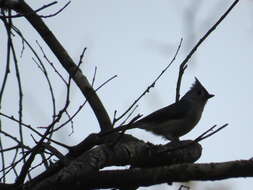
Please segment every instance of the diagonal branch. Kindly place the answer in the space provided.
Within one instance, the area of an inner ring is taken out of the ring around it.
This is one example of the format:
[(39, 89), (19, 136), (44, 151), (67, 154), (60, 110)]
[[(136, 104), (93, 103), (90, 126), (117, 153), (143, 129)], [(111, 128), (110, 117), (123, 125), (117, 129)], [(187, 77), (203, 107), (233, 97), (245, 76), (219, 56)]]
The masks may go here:
[(180, 89), (182, 78), (184, 72), (187, 67), (187, 64), (190, 59), (194, 53), (195, 53), (198, 48), (207, 38), (216, 28), (225, 18), (235, 6), (239, 1), (240, 0), (235, 0), (232, 4), (227, 10), (219, 19), (206, 33), (197, 43), (192, 49), (188, 55), (186, 57), (181, 64), (179, 69), (179, 73), (177, 82), (176, 93), (176, 102), (179, 101), (180, 95)]
[[(7, 4), (10, 7), (2, 7), (5, 8), (9, 8), (14, 10), (19, 13), (24, 15), (24, 16), (37, 31), (53, 52), (58, 59), (61, 64), (73, 79), (76, 84), (79, 88), (89, 103), (93, 110), (100, 125), (101, 131), (104, 131), (111, 128), (111, 122), (109, 117), (101, 101), (95, 91), (90, 84), (87, 78), (77, 66), (64, 48), (54, 35), (49, 29), (39, 16), (23, 1), (13, 1), (13, 3)], [(0, 6), (2, 5), (0, 0)]]
[[(174, 56), (170, 62), (161, 72), (155, 79), (146, 89), (139, 97), (135, 100), (123, 114), (116, 118), (114, 118), (113, 125), (118, 121), (124, 117), (137, 103), (142, 97), (148, 93), (149, 93), (150, 89), (154, 87), (156, 83), (168, 69), (172, 64), (175, 60), (178, 54), (182, 44), (183, 39), (181, 38), (178, 46), (174, 55)], [(116, 116), (116, 112), (115, 110), (115, 114)]]

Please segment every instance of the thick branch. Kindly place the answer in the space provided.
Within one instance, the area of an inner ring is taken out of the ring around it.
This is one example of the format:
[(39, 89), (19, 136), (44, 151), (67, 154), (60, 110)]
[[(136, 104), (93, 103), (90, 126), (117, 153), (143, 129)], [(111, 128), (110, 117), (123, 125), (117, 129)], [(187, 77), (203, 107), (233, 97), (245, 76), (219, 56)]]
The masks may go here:
[[(129, 185), (138, 187), (141, 186), (147, 186), (164, 183), (177, 182), (185, 182), (195, 180), (201, 180), (205, 181), (210, 180), (219, 180), (238, 177), (253, 177), (253, 160), (241, 160), (239, 161), (234, 161), (219, 163), (195, 164), (188, 163), (182, 164), (176, 164), (169, 166), (165, 166), (150, 168), (138, 168), (122, 170), (108, 170), (98, 172), (94, 172), (90, 175), (85, 174), (83, 173), (70, 180), (63, 180), (63, 182), (61, 178), (58, 178), (59, 182), (50, 186), (44, 187), (48, 190), (60, 188), (63, 189), (67, 189), (71, 188), (73, 190), (96, 188), (116, 188), (129, 187)], [(43, 183), (48, 185), (51, 183)], [(42, 187), (37, 189), (43, 189)]]
[(210, 180), (219, 180), (238, 177), (253, 177), (253, 160), (241, 160), (239, 161), (234, 161), (219, 163), (197, 164), (180, 164), (169, 166), (160, 167), (147, 169), (141, 169), (139, 168), (127, 170), (122, 170), (102, 171), (95, 174), (91, 176), (83, 176), (79, 182), (81, 182), (74, 187), (72, 185), (72, 190), (78, 190), (82, 187), (91, 188), (112, 188), (129, 187), (129, 185), (138, 187), (141, 186), (147, 186), (164, 183), (173, 182), (185, 182), (195, 180), (201, 180), (205, 181)]
[[(61, 190), (69, 189), (76, 190), (81, 190), (92, 188), (112, 188), (127, 187), (131, 184), (133, 186), (148, 186), (156, 184), (172, 182), (183, 182), (195, 180), (201, 180), (205, 181), (210, 180), (219, 180), (232, 178), (239, 177), (253, 177), (253, 160), (241, 160), (239, 161), (234, 161), (218, 163), (198, 164), (178, 164), (167, 166), (145, 169), (136, 168), (134, 169), (106, 171), (95, 172), (91, 175), (80, 176), (68, 184), (59, 184), (55, 187), (49, 185), (49, 189), (57, 189), (57, 187), (61, 187)], [(0, 184), (0, 187), (6, 190), (12, 189), (12, 186), (6, 184)]]
[(78, 181), (85, 178), (81, 178), (85, 176), (85, 177), (96, 175), (99, 170), (105, 167), (110, 166), (123, 166), (128, 165), (146, 167), (154, 167), (174, 164), (177, 163), (191, 163), (195, 161), (200, 157), (202, 149), (201, 146), (193, 141), (183, 141), (174, 143), (170, 143), (163, 146), (156, 146), (149, 143), (145, 143), (129, 135), (123, 135), (115, 145), (102, 145), (87, 152), (83, 154), (74, 160), (68, 165), (52, 175), (48, 176), (44, 176), (41, 180), (37, 177), (30, 182), (25, 185), (27, 189), (40, 190), (63, 189), (69, 185), (73, 186), (80, 182)]
[(111, 128), (111, 122), (109, 117), (102, 103), (94, 90), (82, 72), (76, 65), (72, 59), (64, 48), (38, 15), (23, 1), (13, 1), (13, 3), (8, 4), (9, 1), (6, 1), (4, 5), (0, 2), (0, 6), (10, 6), (2, 8), (10, 8), (23, 15), (37, 31), (44, 40), (48, 45), (58, 59), (61, 64), (72, 77), (75, 82), (80, 89), (92, 108), (97, 118), (100, 125), (102, 132), (110, 128)]

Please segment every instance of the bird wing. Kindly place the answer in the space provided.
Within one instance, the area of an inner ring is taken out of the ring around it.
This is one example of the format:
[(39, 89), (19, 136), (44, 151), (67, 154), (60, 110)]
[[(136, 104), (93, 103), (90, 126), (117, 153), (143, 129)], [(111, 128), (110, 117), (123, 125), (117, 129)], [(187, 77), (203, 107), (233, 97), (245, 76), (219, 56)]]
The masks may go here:
[(185, 117), (190, 111), (190, 102), (189, 102), (185, 100), (180, 100), (179, 102), (172, 104), (166, 107), (160, 109), (152, 113), (141, 119), (136, 122), (136, 124), (144, 123), (148, 122), (153, 123), (162, 122), (160, 123), (165, 122), (169, 120), (178, 120)]

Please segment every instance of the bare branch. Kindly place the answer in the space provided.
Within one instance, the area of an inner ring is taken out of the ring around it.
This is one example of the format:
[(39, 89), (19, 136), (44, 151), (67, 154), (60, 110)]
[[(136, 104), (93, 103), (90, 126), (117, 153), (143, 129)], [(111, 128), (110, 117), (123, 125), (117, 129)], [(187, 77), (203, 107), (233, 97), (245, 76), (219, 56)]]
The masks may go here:
[[(53, 118), (55, 117), (56, 111), (56, 107), (54, 91), (50, 80), (46, 68), (37, 53), (32, 46), (26, 39), (18, 28), (14, 26), (12, 26), (12, 29), (19, 35), (22, 40), (22, 42), (26, 44), (35, 56), (39, 62), (38, 64), (35, 60), (36, 59), (33, 59), (34, 61), (37, 65), (44, 75), (46, 79), (49, 89), (50, 94), (51, 96), (53, 113)], [(44, 53), (43, 49), (42, 48), (38, 42), (36, 41), (42, 52)], [(44, 55), (45, 57), (45, 54)]]
[[(54, 121), (50, 124), (44, 134), (41, 138), (40, 140), (34, 148), (32, 149), (31, 154), (27, 161), (26, 161), (22, 167), (21, 171), (16, 181), (16, 184), (19, 185), (23, 183), (25, 179), (27, 172), (28, 172), (31, 165), (36, 155), (39, 151), (42, 145), (44, 140), (45, 140), (47, 136), (50, 132), (53, 127), (61, 118), (63, 113), (64, 113), (68, 106), (69, 105), (69, 101), (66, 101), (66, 103), (63, 108), (64, 109), (60, 110), (58, 115)], [(68, 97), (67, 98), (68, 100)]]
[(217, 126), (215, 125), (205, 132), (195, 139), (194, 141), (198, 142), (207, 138), (213, 135), (218, 132), (224, 128), (228, 126), (228, 124), (224, 124), (224, 125), (215, 130), (216, 131), (210, 132)]
[(94, 85), (96, 77), (97, 71), (97, 67), (95, 66), (94, 74), (92, 79), (92, 83), (91, 84), (93, 88), (94, 86)]
[[(34, 128), (27, 124), (23, 123), (21, 123), (21, 125), (29, 129), (33, 132), (41, 137), (43, 137), (43, 135), (36, 130)], [(52, 139), (49, 139), (46, 137), (47, 140), (49, 140), (54, 143), (67, 149), (69, 149), (69, 146), (66, 145), (62, 143), (56, 141)], [(5, 114), (0, 112), (0, 116), (6, 117), (7, 118), (13, 121), (18, 123), (19, 121), (15, 118), (13, 116), (9, 116)]]
[[(82, 180), (82, 183), (78, 185), (93, 188), (112, 188), (129, 187), (129, 185), (136, 186), (149, 186), (157, 184), (172, 182), (177, 182), (198, 181), (210, 181), (226, 179), (238, 177), (253, 177), (253, 160), (241, 160), (239, 161), (235, 161), (216, 163), (190, 164), (178, 164), (165, 167), (150, 168), (146, 169), (142, 169), (138, 168), (129, 170), (109, 170), (97, 172), (96, 175), (85, 176), (86, 180)], [(99, 181), (99, 184), (94, 182)], [(74, 188), (72, 185), (72, 189)]]
[(114, 75), (108, 79), (96, 88), (95, 91), (97, 91), (101, 88), (112, 80), (118, 76), (116, 75)]
[[(128, 165), (128, 164), (139, 167), (152, 167), (164, 165), (169, 165), (175, 163), (179, 163), (183, 162), (186, 163), (196, 161), (200, 157), (201, 153), (201, 147), (198, 143), (191, 141), (181, 141), (177, 143), (182, 144), (188, 144), (189, 146), (184, 148), (177, 151), (160, 153), (160, 150), (171, 146), (175, 146), (175, 144), (168, 143), (168, 144), (162, 146), (158, 145), (153, 145), (150, 143), (146, 143), (128, 135), (124, 135), (120, 139), (115, 146), (111, 147), (112, 146), (102, 145), (90, 150), (89, 152), (81, 154), (78, 158), (74, 160), (68, 165), (61, 170), (58, 168), (54, 171), (54, 175), (51, 175), (45, 178), (46, 173), (44, 173), (44, 181), (38, 182), (43, 175), (40, 178), (39, 176), (32, 180), (30, 184), (34, 190), (38, 190), (47, 189), (49, 184), (57, 189), (58, 189), (60, 184), (65, 184), (68, 182), (75, 183), (75, 179), (79, 176), (86, 180), (85, 176), (96, 173), (98, 170), (103, 168), (107, 166), (116, 165)], [(88, 186), (81, 186), (86, 188)]]
[(36, 14), (29, 6), (26, 2), (22, 1), (18, 1), (15, 6), (8, 7), (13, 9), (17, 12), (24, 15), (24, 16), (32, 25), (38, 32), (58, 59), (59, 61), (73, 79), (87, 100), (95, 114), (100, 126), (102, 132), (103, 131), (112, 128), (111, 122), (109, 117), (102, 103), (94, 90), (88, 81), (88, 79), (84, 76), (82, 72), (77, 66), (67, 52), (54, 35), (48, 28), (42, 20), (39, 15)]
[(180, 89), (182, 78), (183, 75), (186, 68), (187, 68), (187, 64), (190, 59), (194, 53), (195, 53), (198, 48), (207, 38), (216, 28), (225, 18), (235, 6), (239, 1), (240, 0), (235, 0), (232, 4), (227, 10), (218, 20), (206, 33), (197, 43), (192, 49), (188, 55), (186, 57), (181, 64), (179, 69), (179, 73), (177, 82), (176, 93), (176, 102), (179, 101), (180, 95)]
[[(23, 92), (21, 80), (21, 75), (20, 75), (18, 62), (15, 49), (12, 41), (11, 30), (12, 22), (11, 18), (7, 19), (5, 18), (1, 19), (3, 20), (7, 33), (8, 39), (8, 45), (10, 46), (10, 50), (13, 56), (14, 65), (16, 76), (17, 83), (18, 87), (19, 107), (18, 114), (19, 118), (18, 120), (19, 128), (19, 132), (20, 144), (24, 144), (24, 140), (22, 124), (23, 114)], [(25, 153), (24, 147), (21, 146), (21, 152), (23, 156)], [(26, 162), (24, 157), (23, 161), (24, 163)], [(10, 10), (9, 13), (10, 15)]]
[(52, 17), (57, 15), (65, 9), (71, 2), (70, 0), (69, 2), (68, 2), (60, 9), (56, 12), (52, 14), (48, 15), (44, 15), (46, 16), (43, 15), (40, 15), (40, 17), (45, 18)]
[[(35, 10), (34, 12), (38, 13), (38, 12), (47, 8), (57, 3), (57, 1), (53, 1), (55, 2), (52, 2), (48, 4), (44, 5), (41, 7)], [(0, 16), (1, 19), (13, 18), (17, 18), (25, 16), (24, 14), (18, 14), (14, 15), (10, 15), (6, 16), (7, 15)], [(62, 8), (54, 14), (51, 14), (54, 16), (63, 10), (70, 2), (69, 2), (64, 6), (62, 7), (64, 8)], [(50, 17), (50, 15), (48, 16), (40, 16), (43, 17)]]
[(119, 118), (114, 117), (113, 125), (118, 121), (124, 117), (136, 104), (145, 94), (149, 93), (150, 89), (154, 87), (156, 83), (160, 78), (167, 70), (175, 60), (181, 47), (182, 41), (184, 39), (181, 39), (178, 46), (175, 54), (173, 58), (170, 62), (162, 71), (155, 79), (146, 89), (139, 97), (135, 100), (123, 114), (118, 117)]
[[(68, 123), (72, 121), (72, 120), (82, 109), (87, 102), (87, 100), (85, 100), (84, 103), (82, 103), (72, 116), (69, 117), (69, 119), (56, 128), (51, 131), (50, 133), (54, 133), (56, 131), (60, 129)], [(116, 75), (115, 75), (111, 77), (104, 82), (98, 87), (94, 90), (97, 91), (99, 90), (108, 83), (112, 80), (118, 76)]]
[(64, 83), (66, 86), (67, 84), (67, 82), (61, 74), (54, 65), (49, 59), (44, 51), (42, 47), (37, 40), (36, 42), (40, 49), (42, 53), (44, 58), (49, 64), (53, 69), (55, 72)]

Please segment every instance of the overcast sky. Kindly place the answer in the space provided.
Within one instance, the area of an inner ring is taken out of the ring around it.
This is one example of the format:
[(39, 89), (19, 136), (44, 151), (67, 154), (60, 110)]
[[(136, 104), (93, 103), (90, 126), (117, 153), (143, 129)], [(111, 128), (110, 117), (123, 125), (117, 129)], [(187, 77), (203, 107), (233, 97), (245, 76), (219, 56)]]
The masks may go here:
[[(176, 60), (151, 91), (140, 102), (136, 113), (148, 114), (173, 102), (175, 98), (175, 89), (179, 65), (193, 46), (216, 21), (233, 2), (229, 0), (191, 0), (174, 1), (170, 0), (130, 0), (126, 1), (112, 0), (85, 0), (81, 1), (73, 1), (60, 15), (45, 20), (51, 30), (61, 42), (73, 59), (77, 62), (84, 47), (88, 47), (82, 70), (91, 81), (96, 65), (97, 69), (97, 75), (95, 87), (117, 73), (118, 77), (101, 89), (99, 95), (112, 119), (114, 110), (120, 114), (138, 97), (172, 59), (181, 38), (183, 38), (182, 47)], [(215, 124), (219, 126), (229, 122), (228, 127), (211, 137), (201, 142), (203, 149), (202, 155), (198, 162), (218, 162), (253, 158), (252, 143), (252, 99), (253, 95), (252, 76), (253, 67), (252, 38), (252, 10), (253, 2), (249, 0), (242, 0), (222, 23), (201, 46), (190, 63), (183, 77), (181, 92), (182, 95), (188, 90), (194, 81), (195, 75), (209, 91), (216, 95), (207, 103), (201, 120), (195, 129), (180, 139), (193, 139)], [(20, 59), (23, 81), (25, 107), (24, 117), (26, 122), (35, 126), (43, 126), (50, 122), (52, 113), (51, 109), (48, 89), (45, 80), (32, 60), (33, 54), (25, 47), (24, 55)], [(55, 137), (70, 145), (78, 143), (90, 133), (99, 131), (98, 123), (87, 105), (80, 113), (75, 121), (74, 133), (70, 136), (71, 128), (63, 130)], [(59, 64), (49, 49), (34, 30), (22, 17), (13, 22), (22, 30), (24, 35), (41, 54), (35, 40), (39, 41), (47, 55), (55, 65)], [(17, 115), (17, 102), (15, 78), (13, 77), (9, 85), (3, 106), (3, 110), (10, 115)], [(248, 179), (221, 180), (220, 184), (225, 184), (233, 190), (243, 190), (253, 185), (253, 179)], [(59, 109), (63, 105), (65, 89), (53, 71), (50, 78), (55, 81), (54, 85)], [(131, 130), (130, 133), (139, 138), (156, 144), (167, 143), (162, 139), (140, 130)], [(71, 93), (72, 100), (71, 111), (77, 110), (79, 104), (83, 102), (83, 97), (74, 84)], [(44, 14), (55, 12), (68, 1), (61, 1), (60, 3), (42, 12)], [(36, 0), (38, 1), (26, 1), (35, 9), (50, 1)], [(204, 182), (211, 190), (218, 182)], [(18, 52), (21, 52), (20, 38), (16, 37), (17, 41)], [(3, 31), (0, 40), (5, 40)], [(1, 62), (5, 62), (5, 58), (1, 56)], [(3, 126), (5, 130), (9, 130), (8, 126)], [(2, 44), (1, 51), (5, 52)]]

